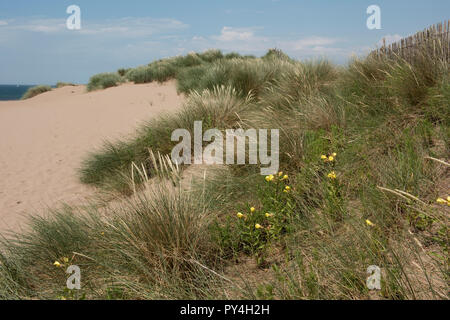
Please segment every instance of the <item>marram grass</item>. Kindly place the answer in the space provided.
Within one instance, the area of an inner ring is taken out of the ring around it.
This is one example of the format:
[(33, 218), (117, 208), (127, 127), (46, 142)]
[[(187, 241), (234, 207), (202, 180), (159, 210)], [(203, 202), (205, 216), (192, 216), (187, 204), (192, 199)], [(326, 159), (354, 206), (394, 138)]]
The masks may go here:
[[(29, 231), (5, 236), (0, 244), (0, 297), (4, 299), (388, 299), (448, 299), (448, 259), (450, 196), (448, 189), (450, 149), (449, 113), (449, 66), (441, 58), (424, 54), (411, 63), (398, 59), (371, 56), (353, 60), (346, 68), (322, 60), (305, 62), (296, 61), (274, 49), (262, 58), (246, 57), (214, 51), (159, 61), (142, 68), (149, 81), (177, 77), (179, 90), (187, 93), (186, 104), (178, 113), (153, 119), (141, 127), (136, 138), (108, 144), (92, 153), (82, 165), (81, 180), (112, 192), (120, 204), (92, 204), (79, 208), (65, 208), (41, 217), (30, 218)], [(210, 167), (187, 184), (183, 173), (196, 167), (169, 167), (166, 156), (171, 150), (170, 134), (176, 128), (192, 129), (194, 120), (202, 120), (207, 128), (280, 128), (280, 173), (262, 177), (258, 167), (249, 165)], [(65, 266), (76, 263), (83, 271), (83, 289), (79, 291), (65, 290)], [(381, 271), (381, 290), (370, 291), (366, 285), (367, 267), (377, 265)]]
[(39, 86), (35, 86), (28, 89), (22, 97), (21, 99), (23, 100), (28, 99), (43, 93), (49, 91), (53, 90), (52, 89), (50, 86), (46, 85), (37, 85)]

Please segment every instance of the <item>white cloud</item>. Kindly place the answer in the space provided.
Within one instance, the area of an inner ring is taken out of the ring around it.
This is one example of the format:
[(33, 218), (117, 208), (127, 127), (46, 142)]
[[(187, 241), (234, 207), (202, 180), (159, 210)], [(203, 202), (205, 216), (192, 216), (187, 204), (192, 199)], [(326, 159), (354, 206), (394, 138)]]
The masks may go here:
[(193, 42), (196, 46), (193, 50), (205, 50), (210, 48), (214, 48), (229, 51), (237, 51), (250, 53), (263, 52), (269, 45), (269, 38), (256, 35), (256, 30), (263, 28), (257, 27), (237, 28), (224, 26), (221, 30), (220, 34), (211, 36), (204, 38), (197, 37)]
[(251, 29), (243, 28), (238, 28), (226, 27), (226, 26), (222, 28), (221, 33), (219, 36), (214, 36), (213, 38), (217, 40), (226, 42), (239, 40), (237, 41), (247, 41), (253, 38), (254, 38), (254, 33)]
[[(385, 36), (384, 37), (387, 46), (391, 44), (399, 41), (403, 38), (402, 36), (398, 34), (394, 34), (394, 35), (389, 34)], [(382, 39), (378, 42), (378, 46), (383, 46), (383, 39)]]
[(25, 31), (47, 33), (52, 33), (64, 30), (65, 26), (65, 19), (37, 19), (27, 20), (21, 19), (23, 20), (10, 21), (3, 25), (2, 31), (6, 32), (15, 31)]
[(185, 29), (189, 27), (188, 25), (175, 19), (165, 19), (143, 18), (136, 18), (128, 17), (124, 18), (104, 21), (100, 23), (94, 23), (86, 22), (80, 31), (80, 33), (89, 34), (105, 34), (124, 35), (132, 37), (146, 36)]
[(283, 44), (291, 48), (290, 49), (298, 51), (307, 49), (320, 48), (324, 48), (328, 45), (335, 44), (340, 39), (335, 38), (331, 38), (312, 36), (313, 37), (309, 37), (291, 41), (287, 42)]
[[(115, 36), (126, 36), (130, 37), (154, 35), (155, 34), (184, 29), (189, 26), (180, 21), (173, 19), (156, 19), (148, 17), (144, 18), (138, 18), (126, 17), (128, 18), (111, 19), (100, 21), (95, 21), (81, 20), (81, 30), (72, 32), (88, 35), (103, 34), (111, 34)], [(0, 25), (6, 25), (2, 30), (11, 31), (24, 31), (44, 33), (58, 33), (67, 31), (65, 19), (34, 19), (28, 20), (22, 19), (15, 23), (3, 24), (0, 20)]]
[(333, 54), (345, 55), (347, 52), (336, 45), (343, 40), (336, 38), (313, 36), (303, 38), (283, 39), (272, 37), (265, 37), (257, 34), (257, 30), (263, 28), (253, 27), (245, 28), (223, 27), (219, 35), (212, 36), (208, 39), (196, 39), (195, 44), (201, 44), (203, 48), (216, 48), (224, 50), (237, 51), (258, 54), (262, 54), (270, 48), (278, 48), (296, 57), (315, 55)]
[(192, 39), (192, 41), (204, 41), (205, 39), (204, 37), (200, 36), (193, 36)]

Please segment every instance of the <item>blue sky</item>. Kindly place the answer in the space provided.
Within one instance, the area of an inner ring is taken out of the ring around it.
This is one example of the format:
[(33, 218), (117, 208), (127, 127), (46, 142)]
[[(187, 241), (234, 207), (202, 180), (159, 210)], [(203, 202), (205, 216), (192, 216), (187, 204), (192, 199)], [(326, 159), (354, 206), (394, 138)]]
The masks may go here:
[[(385, 0), (308, 0), (167, 0), (163, 1), (147, 0), (108, 1), (103, 0), (0, 0), (0, 84), (53, 84), (59, 81), (86, 83), (91, 75), (101, 72), (114, 71), (121, 67), (130, 67), (145, 64), (155, 59), (218, 47), (225, 52), (236, 51), (243, 54), (263, 55), (269, 48), (276, 47), (299, 59), (325, 57), (337, 63), (345, 63), (352, 54), (363, 55), (376, 46), (383, 37), (393, 40), (412, 34), (430, 25), (450, 18), (450, 1), (446, 0)], [(366, 26), (366, 8), (374, 3), (381, 8), (381, 30), (369, 30)], [(66, 8), (73, 3), (81, 8), (81, 30), (67, 30), (66, 25), (67, 15)]]

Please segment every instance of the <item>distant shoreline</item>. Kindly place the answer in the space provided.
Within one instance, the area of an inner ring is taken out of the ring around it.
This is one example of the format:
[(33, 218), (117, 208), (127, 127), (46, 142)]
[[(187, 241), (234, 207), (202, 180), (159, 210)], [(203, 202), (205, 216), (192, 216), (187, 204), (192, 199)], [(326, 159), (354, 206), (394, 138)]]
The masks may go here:
[(27, 90), (36, 85), (0, 85), (0, 101), (20, 100), (23, 95)]

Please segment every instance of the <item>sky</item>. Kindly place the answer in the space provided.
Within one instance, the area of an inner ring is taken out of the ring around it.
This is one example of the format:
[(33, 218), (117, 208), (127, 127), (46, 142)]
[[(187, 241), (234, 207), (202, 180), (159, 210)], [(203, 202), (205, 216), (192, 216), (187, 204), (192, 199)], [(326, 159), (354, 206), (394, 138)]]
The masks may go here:
[[(133, 67), (146, 64), (156, 59), (215, 48), (220, 49), (225, 53), (233, 51), (243, 54), (263, 55), (269, 48), (277, 48), (298, 59), (311, 59), (326, 58), (338, 64), (344, 64), (354, 55), (362, 56), (378, 46), (385, 37), (388, 41), (395, 41), (450, 18), (450, 1), (446, 0), (308, 0), (136, 0), (118, 1), (96, 0), (0, 0), (0, 84), (54, 84), (58, 81), (87, 83), (90, 76), (102, 72), (111, 72), (123, 67)], [(65, 24), (70, 15), (66, 11), (71, 4), (80, 7), (81, 30), (69, 30)], [(378, 5), (381, 13), (381, 29), (368, 29), (366, 22), (370, 15), (366, 12), (369, 5)]]

